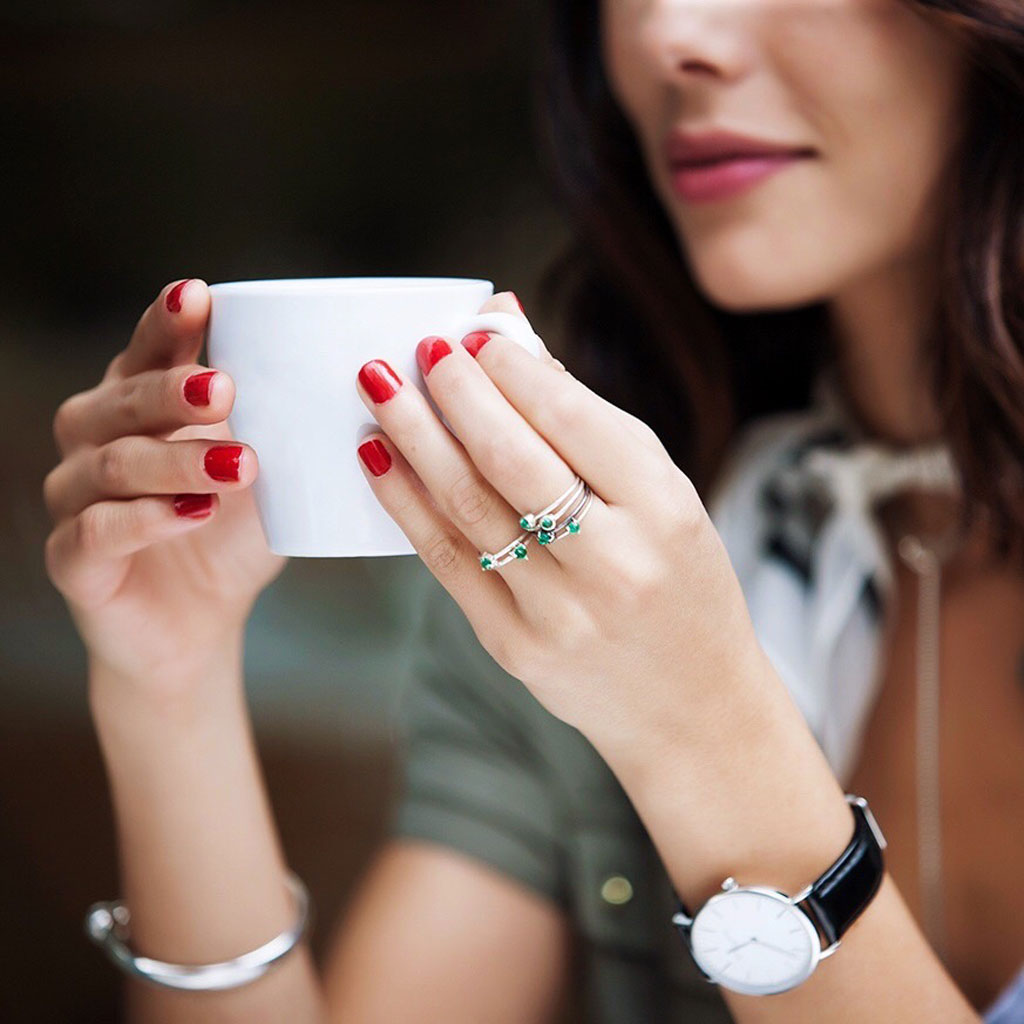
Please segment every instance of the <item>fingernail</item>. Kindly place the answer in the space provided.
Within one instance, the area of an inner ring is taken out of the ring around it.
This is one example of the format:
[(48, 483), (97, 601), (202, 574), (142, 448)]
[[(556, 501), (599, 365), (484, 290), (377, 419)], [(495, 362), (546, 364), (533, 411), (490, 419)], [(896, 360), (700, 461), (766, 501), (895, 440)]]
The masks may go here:
[(392, 464), (391, 456), (382, 442), (376, 438), (359, 446), (358, 452), (365, 465), (375, 477), (379, 477), (388, 471)]
[(373, 360), (363, 365), (358, 374), (359, 380), (375, 404), (383, 404), (393, 397), (402, 384), (401, 379), (385, 360)]
[(470, 333), (463, 338), (461, 343), (472, 356), (476, 357), (479, 351), (490, 339), (491, 335), (488, 332), (480, 331)]
[(173, 501), (173, 507), (179, 517), (202, 518), (212, 511), (213, 494), (181, 494), (176, 496)]
[(194, 406), (209, 405), (211, 392), (212, 380), (217, 371), (208, 371), (194, 374), (186, 379), (184, 387), (185, 399)]
[(521, 312), (525, 315), (525, 310), (521, 302), (518, 297), (514, 292), (510, 291), (509, 293), (516, 302)]
[(175, 313), (180, 312), (182, 305), (182, 295), (186, 286), (193, 279), (185, 279), (176, 285), (168, 292), (165, 300), (168, 311)]
[(206, 453), (204, 463), (206, 471), (213, 479), (225, 481), (237, 481), (239, 477), (239, 464), (243, 446), (237, 445), (225, 445), (210, 448)]
[(438, 336), (428, 336), (418, 343), (416, 351), (417, 361), (423, 377), (427, 376), (432, 368), (438, 361), (451, 353), (451, 348), (445, 339)]

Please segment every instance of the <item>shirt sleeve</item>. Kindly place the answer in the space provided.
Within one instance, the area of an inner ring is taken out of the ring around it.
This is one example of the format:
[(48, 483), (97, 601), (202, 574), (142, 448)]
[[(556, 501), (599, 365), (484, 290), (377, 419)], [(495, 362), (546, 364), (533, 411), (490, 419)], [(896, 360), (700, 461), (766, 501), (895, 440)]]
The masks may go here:
[(564, 907), (568, 902), (553, 787), (546, 782), (547, 769), (536, 743), (538, 719), (548, 714), (521, 682), (505, 672), (486, 652), (459, 606), (432, 577), (419, 602), (419, 623), (414, 627), (407, 683), (399, 695), (396, 713), (400, 757), (399, 790), (390, 823), (390, 834), (434, 841), (472, 856)]

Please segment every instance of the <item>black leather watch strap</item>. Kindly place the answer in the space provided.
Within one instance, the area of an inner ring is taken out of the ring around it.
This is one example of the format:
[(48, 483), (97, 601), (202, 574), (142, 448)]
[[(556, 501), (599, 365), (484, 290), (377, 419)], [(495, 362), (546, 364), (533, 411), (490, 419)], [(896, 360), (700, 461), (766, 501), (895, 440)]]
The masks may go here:
[[(854, 834), (848, 845), (833, 864), (812, 884), (796, 905), (808, 904), (813, 916), (830, 945), (838, 941), (853, 922), (864, 910), (879, 888), (884, 872), (882, 850), (887, 843), (863, 798), (847, 794), (846, 799), (850, 804), (855, 820)], [(679, 910), (685, 918), (693, 918), (680, 899)]]
[(814, 883), (805, 900), (812, 910), (830, 944), (838, 941), (856, 918), (861, 914), (880, 886), (884, 871), (883, 854), (884, 840), (862, 798), (848, 796), (856, 823), (853, 837), (841, 856)]

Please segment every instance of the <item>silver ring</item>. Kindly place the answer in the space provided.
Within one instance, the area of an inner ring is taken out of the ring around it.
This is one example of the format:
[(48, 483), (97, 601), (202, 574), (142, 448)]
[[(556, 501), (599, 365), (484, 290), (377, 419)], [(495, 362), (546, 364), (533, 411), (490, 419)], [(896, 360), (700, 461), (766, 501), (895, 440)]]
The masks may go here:
[(518, 524), (525, 530), (536, 535), (539, 544), (547, 546), (566, 534), (575, 534), (579, 532), (581, 522), (592, 502), (592, 492), (588, 484), (576, 474), (575, 480), (564, 493), (547, 507), (536, 513), (527, 512), (522, 514)]
[(522, 533), (497, 553), (479, 552), (479, 560), (482, 570), (487, 571), (498, 568), (514, 560), (528, 560), (527, 545), (530, 534)]

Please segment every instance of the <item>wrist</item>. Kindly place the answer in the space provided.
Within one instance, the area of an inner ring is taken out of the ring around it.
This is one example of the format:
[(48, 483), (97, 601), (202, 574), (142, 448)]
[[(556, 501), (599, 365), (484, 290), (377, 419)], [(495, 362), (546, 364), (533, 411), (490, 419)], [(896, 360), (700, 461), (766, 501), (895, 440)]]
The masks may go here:
[(147, 721), (186, 725), (235, 708), (240, 698), (244, 701), (244, 630), (226, 632), (216, 643), (192, 648), (177, 658), (146, 671), (125, 669), (91, 657), (88, 664), (88, 702), (94, 722), (100, 731), (115, 731), (123, 725), (133, 727)]
[(744, 684), (719, 691), (731, 697), (689, 714), (685, 708), (664, 718), (652, 742), (635, 742), (627, 749), (613, 742), (598, 747), (641, 817), (681, 897), (693, 905), (712, 895), (730, 874), (743, 884), (768, 884), (795, 893), (825, 870), (850, 839), (851, 811), (822, 751), (765, 654), (751, 661)]

